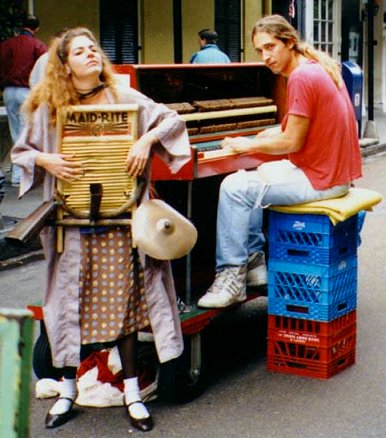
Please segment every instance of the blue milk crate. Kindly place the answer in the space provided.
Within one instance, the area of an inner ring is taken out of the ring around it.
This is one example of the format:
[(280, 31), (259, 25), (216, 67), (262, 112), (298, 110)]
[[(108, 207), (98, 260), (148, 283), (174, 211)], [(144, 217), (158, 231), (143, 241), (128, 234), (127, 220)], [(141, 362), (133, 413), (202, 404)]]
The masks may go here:
[(358, 215), (354, 215), (345, 221), (341, 222), (334, 226), (327, 215), (303, 214), (290, 214), (270, 211), (269, 222), (269, 255), (270, 259), (276, 259), (289, 262), (322, 265), (328, 265), (337, 263), (341, 260), (356, 256), (357, 252), (358, 236)]
[(299, 264), (278, 261), (270, 259), (268, 275), (268, 314), (313, 320), (329, 321), (342, 316), (356, 308), (357, 296), (357, 257), (352, 257), (337, 264), (328, 266), (322, 266)]

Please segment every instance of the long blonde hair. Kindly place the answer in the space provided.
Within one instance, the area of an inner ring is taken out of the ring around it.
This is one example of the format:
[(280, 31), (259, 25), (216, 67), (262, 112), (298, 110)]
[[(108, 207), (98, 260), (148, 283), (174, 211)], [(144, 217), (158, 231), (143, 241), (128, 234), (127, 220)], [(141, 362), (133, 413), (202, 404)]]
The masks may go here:
[(291, 26), (285, 18), (279, 15), (270, 15), (258, 20), (255, 25), (252, 32), (252, 41), (258, 32), (264, 32), (268, 33), (277, 39), (285, 43), (292, 42), (294, 43), (294, 50), (308, 59), (317, 61), (325, 70), (333, 80), (339, 89), (343, 87), (343, 81), (341, 73), (341, 68), (338, 62), (331, 57), (326, 53), (316, 49), (312, 46), (300, 40), (298, 33), (293, 26)]
[(86, 28), (80, 27), (68, 29), (60, 38), (54, 39), (48, 51), (48, 60), (46, 68), (46, 74), (44, 80), (34, 87), (23, 106), (23, 108), (29, 118), (36, 109), (41, 105), (47, 105), (49, 109), (50, 119), (50, 124), (55, 124), (57, 110), (60, 107), (68, 105), (75, 105), (80, 103), (79, 97), (76, 91), (71, 78), (65, 68), (65, 63), (67, 62), (70, 44), (75, 37), (81, 36), (85, 36), (91, 40), (100, 52), (102, 57), (102, 71), (100, 75), (100, 80), (110, 88), (115, 98), (116, 96), (116, 81), (114, 77), (110, 61), (99, 46), (92, 32)]

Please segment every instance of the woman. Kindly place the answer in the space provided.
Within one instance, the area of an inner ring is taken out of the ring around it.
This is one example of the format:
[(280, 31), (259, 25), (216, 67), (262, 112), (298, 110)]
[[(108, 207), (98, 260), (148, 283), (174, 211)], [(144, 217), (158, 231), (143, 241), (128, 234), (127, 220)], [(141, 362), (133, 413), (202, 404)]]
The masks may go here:
[[(152, 430), (152, 419), (140, 397), (135, 367), (135, 354), (136, 332), (150, 323), (160, 361), (164, 362), (180, 356), (183, 348), (182, 338), (171, 271), (169, 263), (154, 260), (140, 253), (140, 260), (132, 248), (130, 229), (121, 227), (85, 233), (76, 228), (65, 228), (64, 253), (58, 254), (55, 250), (55, 228), (46, 226), (41, 235), (48, 266), (44, 317), (55, 367), (63, 368), (63, 391), (46, 416), (46, 427), (53, 429), (69, 420), (76, 395), (76, 372), (80, 359), (80, 345), (92, 342), (117, 341), (124, 375), (124, 398), (127, 414), (133, 426), (143, 431)], [(107, 58), (98, 46), (92, 33), (84, 28), (75, 28), (67, 31), (50, 49), (45, 80), (34, 89), (25, 105), (29, 121), (28, 125), (12, 150), (12, 160), (22, 168), (20, 196), (44, 180), (44, 200), (52, 199), (56, 178), (70, 182), (82, 176), (82, 165), (71, 157), (56, 152), (55, 116), (60, 107), (73, 104), (91, 105), (121, 103), (134, 103), (139, 105), (138, 122), (138, 140), (132, 147), (126, 161), (128, 173), (133, 177), (141, 175), (148, 177), (153, 153), (158, 152), (175, 172), (190, 158), (190, 149), (184, 122), (172, 111), (130, 88), (117, 85)], [(119, 276), (109, 283), (110, 303), (122, 302), (122, 290), (125, 304), (123, 313), (114, 306), (99, 306), (95, 314), (87, 303), (102, 303), (104, 274), (115, 270), (119, 266)], [(92, 255), (101, 254), (107, 243), (115, 249), (113, 260), (108, 262), (94, 261)], [(90, 287), (90, 276), (97, 269), (96, 287)], [(95, 320), (96, 332), (86, 329), (90, 318)], [(105, 318), (112, 322), (112, 330), (103, 330)]]
[(246, 298), (246, 285), (258, 286), (267, 282), (262, 228), (263, 208), (270, 205), (290, 205), (343, 196), (348, 190), (352, 181), (361, 176), (361, 159), (354, 111), (340, 72), (340, 67), (332, 58), (300, 40), (295, 29), (280, 15), (266, 16), (257, 22), (252, 33), (252, 42), (255, 49), (270, 70), (287, 78), (287, 110), (279, 131), (268, 130), (252, 139), (244, 137), (225, 138), (221, 146), (235, 153), (258, 152), (274, 155), (286, 154), (289, 159), (262, 164), (256, 171), (241, 171), (227, 177), (221, 185), (217, 219), (216, 276), (213, 284), (197, 304), (202, 307), (223, 307), (242, 301)]

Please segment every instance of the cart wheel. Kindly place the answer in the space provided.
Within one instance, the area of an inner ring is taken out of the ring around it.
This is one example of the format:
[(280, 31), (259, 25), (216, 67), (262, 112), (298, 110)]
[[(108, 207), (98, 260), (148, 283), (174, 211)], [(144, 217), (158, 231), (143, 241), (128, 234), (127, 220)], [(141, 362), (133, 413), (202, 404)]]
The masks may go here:
[(161, 399), (169, 402), (184, 403), (192, 400), (202, 393), (205, 387), (205, 373), (204, 364), (202, 356), (201, 339), (200, 332), (184, 339), (185, 348), (183, 354), (178, 358), (165, 363), (161, 364), (160, 369), (158, 392)]
[(56, 368), (52, 365), (52, 359), (50, 347), (44, 323), (42, 321), (40, 324), (40, 334), (34, 346), (33, 353), (33, 369), (35, 374), (39, 379), (46, 378), (51, 378), (59, 381), (62, 377), (62, 373), (60, 369)]

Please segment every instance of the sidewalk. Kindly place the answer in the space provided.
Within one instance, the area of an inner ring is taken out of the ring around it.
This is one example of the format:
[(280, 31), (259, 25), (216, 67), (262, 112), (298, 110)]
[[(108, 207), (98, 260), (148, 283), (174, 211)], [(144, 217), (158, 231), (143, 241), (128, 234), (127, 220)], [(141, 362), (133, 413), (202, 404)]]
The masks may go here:
[[(7, 268), (22, 264), (32, 259), (42, 258), (39, 241), (35, 241), (27, 247), (11, 245), (4, 239), (7, 232), (14, 227), (17, 221), (26, 217), (42, 203), (42, 189), (38, 188), (24, 196), (20, 201), (18, 198), (18, 188), (14, 187), (9, 183), (10, 175), (6, 174), (7, 181), (4, 188), (5, 196), (0, 206), (0, 219), (2, 219), (3, 229), (0, 228), (0, 271)], [(380, 109), (374, 109), (374, 123), (379, 135), (379, 139), (365, 139), (360, 139), (362, 156), (366, 157), (386, 152), (386, 114)], [(362, 124), (362, 134), (367, 124), (367, 120), (363, 117)]]
[[(368, 122), (366, 117), (362, 117), (362, 124), (361, 128), (362, 134), (362, 139), (361, 137), (360, 142), (362, 153), (362, 157), (365, 157), (377, 154), (386, 151), (386, 114), (379, 108), (374, 108), (374, 122)], [(367, 127), (370, 127), (369, 131), (372, 131), (371, 126), (375, 126), (378, 132), (379, 140), (373, 139), (363, 138), (365, 132)]]

